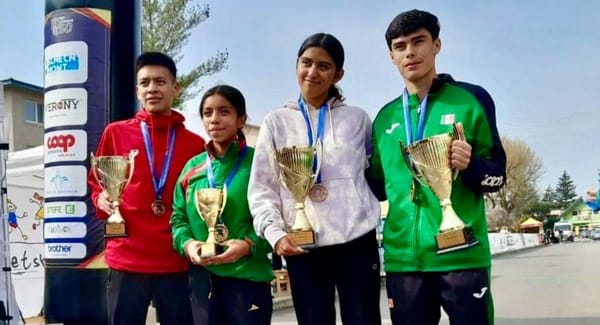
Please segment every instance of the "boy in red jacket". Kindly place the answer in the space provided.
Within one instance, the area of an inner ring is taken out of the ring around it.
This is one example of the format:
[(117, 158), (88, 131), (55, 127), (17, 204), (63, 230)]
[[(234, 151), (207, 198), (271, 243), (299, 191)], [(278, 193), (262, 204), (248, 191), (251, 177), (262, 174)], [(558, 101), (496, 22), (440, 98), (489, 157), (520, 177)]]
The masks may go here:
[[(127, 236), (107, 238), (105, 259), (110, 271), (107, 286), (108, 308), (110, 324), (144, 325), (150, 300), (154, 301), (161, 324), (192, 324), (187, 281), (188, 262), (174, 251), (169, 223), (172, 210), (173, 190), (178, 176), (186, 161), (205, 150), (205, 140), (183, 127), (184, 117), (171, 108), (173, 101), (179, 94), (180, 88), (176, 80), (176, 66), (171, 58), (159, 52), (148, 52), (138, 56), (136, 64), (136, 94), (143, 107), (133, 118), (108, 124), (104, 130), (96, 151), (96, 156), (128, 156), (131, 150), (138, 150), (138, 154), (134, 159), (134, 171), (130, 182), (123, 190), (119, 204), (119, 209), (125, 221)], [(93, 176), (88, 181), (91, 188), (92, 201), (96, 208), (98, 217), (106, 219), (114, 210), (108, 195), (98, 184)]]

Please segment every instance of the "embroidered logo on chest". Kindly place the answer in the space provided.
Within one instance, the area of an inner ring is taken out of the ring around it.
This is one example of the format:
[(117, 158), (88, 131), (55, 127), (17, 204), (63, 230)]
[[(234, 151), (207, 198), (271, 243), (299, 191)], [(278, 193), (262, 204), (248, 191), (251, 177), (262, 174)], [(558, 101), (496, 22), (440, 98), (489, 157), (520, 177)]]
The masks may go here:
[(444, 114), (446, 115), (442, 115), (441, 118), (440, 124), (443, 125), (450, 125), (454, 123), (455, 121), (455, 115), (453, 114)]

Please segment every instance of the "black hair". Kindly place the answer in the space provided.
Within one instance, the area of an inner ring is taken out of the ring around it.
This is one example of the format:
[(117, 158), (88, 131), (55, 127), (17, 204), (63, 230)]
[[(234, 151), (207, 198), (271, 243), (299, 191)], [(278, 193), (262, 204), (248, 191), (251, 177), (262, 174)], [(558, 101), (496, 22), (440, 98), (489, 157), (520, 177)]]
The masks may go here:
[(176, 80), (177, 74), (177, 69), (175, 63), (171, 57), (163, 53), (159, 52), (144, 52), (136, 59), (135, 70), (136, 76), (139, 70), (145, 66), (162, 66), (168, 69), (172, 75), (174, 80)]
[(406, 36), (422, 28), (426, 29), (431, 34), (432, 40), (437, 40), (439, 36), (440, 28), (438, 17), (428, 12), (416, 9), (412, 10), (403, 12), (397, 15), (391, 22), (386, 31), (385, 36), (388, 47), (391, 51), (391, 46), (392, 40), (402, 36)]
[[(202, 97), (200, 104), (199, 110), (200, 116), (202, 116), (205, 100), (209, 97), (217, 94), (223, 96), (235, 109), (238, 116), (242, 117), (247, 116), (246, 109), (245, 99), (242, 93), (236, 88), (232, 86), (228, 85), (217, 85), (207, 90)], [(237, 136), (239, 140), (245, 139), (245, 135), (240, 127), (237, 132)]]
[[(301, 45), (298, 51), (297, 60), (309, 47), (318, 47), (324, 49), (332, 58), (336, 67), (336, 72), (343, 70), (344, 58), (344, 50), (342, 44), (337, 38), (330, 34), (322, 33), (317, 33), (308, 37)], [(343, 101), (343, 98), (340, 89), (334, 84), (329, 88), (328, 99), (333, 97)]]

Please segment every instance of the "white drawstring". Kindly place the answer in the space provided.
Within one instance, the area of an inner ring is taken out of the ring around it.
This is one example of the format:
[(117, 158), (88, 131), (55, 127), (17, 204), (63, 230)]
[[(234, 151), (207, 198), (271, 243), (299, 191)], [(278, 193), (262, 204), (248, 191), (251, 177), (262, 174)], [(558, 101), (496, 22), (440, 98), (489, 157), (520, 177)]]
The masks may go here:
[(331, 102), (329, 102), (327, 106), (328, 110), (329, 121), (330, 127), (330, 131), (334, 147), (335, 145), (336, 147), (335, 132), (334, 134), (333, 122), (333, 118), (331, 110), (331, 107), (335, 101), (336, 100), (338, 99), (334, 98)]

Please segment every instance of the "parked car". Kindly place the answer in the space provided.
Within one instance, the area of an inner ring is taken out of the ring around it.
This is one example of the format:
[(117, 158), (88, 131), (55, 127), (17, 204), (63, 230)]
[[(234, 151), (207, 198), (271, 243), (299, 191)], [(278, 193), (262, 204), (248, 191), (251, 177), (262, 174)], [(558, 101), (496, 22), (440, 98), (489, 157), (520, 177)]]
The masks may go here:
[(573, 226), (570, 222), (566, 221), (559, 221), (555, 223), (553, 228), (555, 237), (558, 238), (559, 242), (564, 241), (574, 241), (573, 232)]
[(600, 240), (600, 228), (595, 228), (591, 231), (590, 238), (593, 240)]

